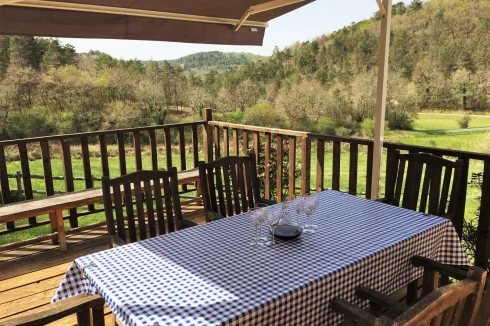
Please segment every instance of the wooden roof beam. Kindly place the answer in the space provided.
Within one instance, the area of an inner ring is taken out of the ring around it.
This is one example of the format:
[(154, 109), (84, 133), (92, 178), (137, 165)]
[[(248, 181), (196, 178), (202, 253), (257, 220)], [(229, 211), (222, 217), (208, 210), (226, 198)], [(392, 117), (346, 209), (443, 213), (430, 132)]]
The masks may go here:
[(387, 11), (382, 1), (383, 0), (376, 0), (377, 3), (379, 7), (380, 13), (383, 15), (381, 16), (386, 16)]
[(22, 1), (23, 0), (0, 0), (0, 6), (13, 4), (14, 3)]
[(263, 12), (268, 11), (286, 6), (305, 1), (306, 0), (275, 0), (272, 1), (253, 6), (250, 7), (244, 14), (239, 21), (235, 26), (235, 31), (238, 31), (242, 25), (246, 25), (248, 18), (252, 15)]

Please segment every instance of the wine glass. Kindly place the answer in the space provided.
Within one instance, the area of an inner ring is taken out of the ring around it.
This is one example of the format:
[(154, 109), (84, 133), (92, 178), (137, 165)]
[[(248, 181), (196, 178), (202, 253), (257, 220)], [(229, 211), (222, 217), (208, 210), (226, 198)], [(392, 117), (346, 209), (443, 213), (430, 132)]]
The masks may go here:
[(254, 237), (250, 245), (256, 247), (262, 246), (263, 244), (259, 239), (259, 228), (260, 228), (262, 224), (260, 220), (260, 213), (253, 209), (250, 211), (251, 223), (251, 224), (255, 231)]
[(293, 207), (295, 212), (298, 217), (296, 218), (298, 223), (299, 221), (299, 216), (303, 213), (305, 202), (305, 197), (301, 196), (303, 197), (298, 197), (293, 200)]
[(263, 245), (266, 241), (267, 243), (267, 237), (262, 236), (262, 231), (264, 223), (265, 223), (269, 216), (268, 205), (264, 203), (256, 203), (254, 207), (254, 211), (257, 212), (260, 224), (259, 231), (258, 241), (262, 243)]
[(281, 210), (276, 210), (278, 211), (271, 212), (266, 222), (269, 226), (269, 228), (271, 232), (271, 240), (266, 243), (268, 245), (274, 245), (275, 243), (275, 229), (282, 219), (285, 213)]
[(306, 196), (303, 211), (307, 217), (307, 223), (305, 224), (304, 231), (306, 233), (315, 233), (315, 229), (319, 228), (318, 227), (318, 226), (313, 224), (312, 220), (312, 216), (316, 209), (319, 203), (319, 197), (315, 195), (311, 195), (307, 197)]

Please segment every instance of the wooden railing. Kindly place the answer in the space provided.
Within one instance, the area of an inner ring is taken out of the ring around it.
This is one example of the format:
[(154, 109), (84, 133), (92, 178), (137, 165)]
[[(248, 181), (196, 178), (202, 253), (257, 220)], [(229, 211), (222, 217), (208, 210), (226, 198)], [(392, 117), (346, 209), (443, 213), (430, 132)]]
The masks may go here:
[[(6, 159), (6, 151), (17, 152), (20, 163), (24, 195), (27, 200), (34, 198), (29, 157), (29, 149), (35, 147), (40, 150), (43, 166), (45, 194), (50, 196), (55, 194), (54, 179), (51, 159), (53, 148), (59, 147), (63, 168), (64, 192), (75, 192), (72, 147), (77, 146), (81, 152), (81, 162), (84, 178), (84, 189), (94, 188), (92, 171), (95, 167), (90, 159), (91, 155), (90, 146), (96, 145), (97, 149), (96, 154), (100, 159), (97, 169), (101, 171), (101, 176), (118, 176), (128, 174), (128, 160), (134, 160), (135, 170), (143, 170), (143, 146), (149, 147), (150, 166), (145, 168), (157, 170), (161, 168), (166, 169), (177, 165), (172, 159), (172, 152), (178, 152), (180, 160), (178, 168), (182, 170), (196, 167), (199, 160), (199, 126), (206, 125), (205, 121), (196, 122), (104, 131), (52, 136), (0, 141), (0, 186), (3, 204), (7, 204), (13, 202), (9, 181)], [(68, 217), (71, 227), (78, 227), (78, 217), (103, 211), (103, 209), (97, 209), (92, 205), (88, 205), (87, 211), (79, 212), (75, 209), (71, 209)], [(13, 222), (7, 223), (7, 230), (2, 232), (10, 232), (46, 224), (50, 221), (38, 221), (36, 217), (31, 217), (27, 225), (16, 227)], [(117, 149), (118, 170), (110, 166), (109, 161), (108, 145), (114, 145)], [(164, 145), (166, 164), (162, 165), (162, 156), (158, 152), (158, 145)], [(187, 155), (192, 156), (192, 166), (187, 166)], [(132, 146), (132, 155), (128, 155), (128, 146)], [(185, 184), (182, 192), (188, 191)], [(186, 145), (190, 145), (190, 151), (187, 150)], [(156, 143), (161, 139), (161, 144)]]
[[(213, 145), (209, 152), (216, 158), (222, 155), (240, 155), (250, 150), (254, 150), (258, 163), (263, 151), (265, 157), (261, 162), (264, 166), (264, 194), (267, 199), (271, 198), (271, 189), (276, 188), (274, 200), (280, 201), (292, 198), (298, 194), (304, 195), (313, 190), (321, 191), (327, 188), (344, 191), (354, 195), (361, 195), (371, 199), (372, 169), (372, 163), (374, 142), (370, 140), (345, 137), (330, 136), (312, 133), (280, 129), (268, 128), (214, 121), (209, 121), (212, 131)], [(490, 155), (485, 154), (417, 146), (386, 142), (384, 146), (387, 165), (393, 164), (393, 158), (396, 150), (413, 153), (424, 152), (451, 159), (462, 159), (464, 163), (463, 170), (463, 180), (468, 180), (469, 174), (470, 160), (477, 164), (483, 162), (483, 179), (480, 214), (478, 220), (478, 237), (476, 249), (475, 262), (478, 266), (487, 267), (490, 253)], [(296, 166), (301, 171), (299, 175), (295, 174), (293, 169), (289, 168), (287, 192), (283, 190), (285, 178), (277, 178), (276, 184), (272, 184), (270, 177), (270, 165), (273, 160), (270, 152), (273, 144), (276, 148), (277, 175), (282, 175), (284, 149), (288, 151), (287, 161), (290, 168)], [(459, 191), (457, 219), (453, 222), (459, 235), (463, 233), (468, 182), (463, 182)], [(344, 188), (341, 187), (341, 167), (345, 168), (347, 164), (341, 164), (343, 156), (347, 154), (348, 167), (344, 182)], [(331, 159), (327, 161), (326, 147), (331, 148)], [(359, 181), (359, 173), (365, 170), (365, 178)], [(364, 183), (364, 192), (360, 191), (360, 182)], [(312, 171), (316, 174), (315, 180), (311, 180)], [(316, 155), (312, 158), (312, 148), (316, 150)], [(331, 179), (331, 184), (325, 184), (325, 179)], [(366, 160), (360, 160), (361, 154), (366, 156)]]
[[(298, 195), (326, 189), (340, 190), (355, 195), (371, 197), (373, 145), (372, 140), (332, 136), (291, 130), (268, 128), (213, 121), (211, 109), (204, 109), (202, 121), (179, 124), (54, 136), (4, 141), (0, 141), (0, 186), (4, 203), (11, 202), (5, 151), (14, 148), (18, 151), (25, 199), (34, 198), (29, 162), (29, 148), (36, 145), (40, 148), (43, 167), (46, 196), (55, 194), (50, 152), (55, 143), (60, 147), (64, 178), (64, 191), (71, 192), (75, 190), (71, 148), (75, 145), (80, 147), (84, 179), (84, 188), (94, 188), (92, 173), (95, 166), (90, 160), (89, 146), (97, 145), (100, 161), (97, 165), (101, 175), (119, 176), (128, 173), (128, 160), (134, 160), (136, 170), (143, 170), (143, 156), (148, 155), (150, 163), (145, 169), (158, 169), (176, 166), (182, 170), (196, 167), (201, 155), (206, 161), (229, 155), (241, 155), (253, 149), (260, 166), (265, 198), (283, 201)], [(442, 157), (464, 159), (464, 178), (468, 181), (470, 162), (482, 165), (483, 179), (475, 264), (486, 268), (490, 251), (490, 155), (485, 154), (390, 143), (384, 143), (387, 166), (391, 161), (395, 150), (431, 153)], [(468, 183), (462, 182), (458, 219), (454, 221), (458, 233), (462, 234)], [(67, 217), (72, 227), (78, 227), (78, 217), (103, 211), (90, 205), (85, 213), (72, 209)], [(5, 233), (49, 223), (45, 221), (40, 222), (33, 216), (27, 225), (16, 227), (10, 222)], [(117, 148), (117, 160), (119, 169), (113, 169), (109, 163), (108, 146), (112, 142)], [(157, 144), (159, 138), (164, 146), (164, 154), (159, 156)], [(172, 152), (178, 153), (180, 165), (172, 160)], [(191, 160), (191, 167), (186, 163), (188, 155)], [(182, 192), (193, 191), (184, 186)], [(198, 131), (202, 125), (202, 136)], [(191, 146), (189, 152), (185, 145)], [(149, 148), (146, 154), (142, 151)], [(131, 145), (132, 152), (127, 149)]]

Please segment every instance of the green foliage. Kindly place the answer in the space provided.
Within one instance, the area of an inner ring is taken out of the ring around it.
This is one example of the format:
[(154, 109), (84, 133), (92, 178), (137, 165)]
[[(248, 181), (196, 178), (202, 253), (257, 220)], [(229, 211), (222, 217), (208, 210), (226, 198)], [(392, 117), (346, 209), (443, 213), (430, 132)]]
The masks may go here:
[(361, 124), (361, 128), (363, 136), (367, 138), (372, 139), (374, 138), (375, 126), (375, 120), (373, 119), (365, 119)]
[(216, 51), (209, 52), (201, 52), (193, 54), (174, 60), (170, 60), (169, 62), (174, 65), (180, 65), (187, 71), (191, 71), (197, 69), (208, 69), (211, 67), (215, 69), (220, 70), (227, 68), (234, 67), (256, 62), (264, 57), (248, 53), (227, 53)]
[(462, 118), (457, 121), (460, 128), (463, 129), (467, 129), (471, 120), (471, 118), (470, 114), (465, 114)]
[(244, 124), (266, 127), (275, 128), (283, 128), (285, 124), (283, 119), (280, 113), (275, 110), (269, 103), (262, 102), (255, 105), (245, 110), (243, 115), (242, 122)]

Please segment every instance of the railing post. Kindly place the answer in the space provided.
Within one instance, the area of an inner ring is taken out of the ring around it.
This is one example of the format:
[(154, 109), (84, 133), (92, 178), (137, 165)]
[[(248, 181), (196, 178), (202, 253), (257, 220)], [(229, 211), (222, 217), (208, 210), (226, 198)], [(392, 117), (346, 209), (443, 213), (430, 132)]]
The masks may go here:
[(311, 161), (311, 138), (308, 136), (303, 136), (301, 143), (301, 195), (305, 195), (310, 193), (310, 183)]
[(208, 122), (212, 121), (212, 109), (208, 108), (204, 108), (202, 111), (204, 123), (203, 128), (203, 144), (204, 158), (207, 163), (213, 159), (213, 145), (212, 126), (208, 124), (210, 123)]
[(475, 265), (482, 268), (487, 269), (488, 267), (488, 261), (490, 254), (490, 161), (485, 161), (484, 164), (482, 188), (480, 212), (477, 235), (478, 234), (476, 246), (475, 259)]
[(22, 180), (22, 175), (20, 171), (16, 171), (16, 175), (17, 193), (17, 200), (19, 201), (23, 201), (23, 192), (22, 183), (21, 178)]

